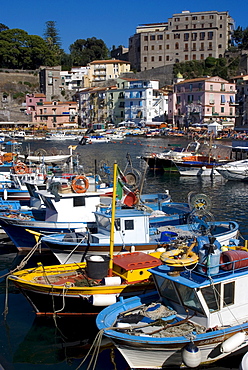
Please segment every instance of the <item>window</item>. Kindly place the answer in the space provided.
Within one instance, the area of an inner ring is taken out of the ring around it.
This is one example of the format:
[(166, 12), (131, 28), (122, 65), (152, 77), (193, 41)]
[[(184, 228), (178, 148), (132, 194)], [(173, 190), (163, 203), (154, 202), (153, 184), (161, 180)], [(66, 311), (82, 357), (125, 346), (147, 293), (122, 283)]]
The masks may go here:
[(234, 115), (233, 114), (233, 108), (230, 108), (230, 116)]
[(208, 32), (208, 40), (212, 40), (213, 38), (213, 32)]
[(220, 309), (220, 284), (216, 284), (213, 286), (209, 286), (201, 289), (203, 297), (204, 297), (210, 312), (212, 312)]
[(204, 43), (201, 43), (200, 48), (201, 51), (204, 51)]
[(209, 104), (214, 104), (215, 103), (214, 98), (214, 94), (210, 94), (209, 100)]
[(144, 46), (144, 51), (148, 51), (148, 46)]
[(180, 39), (180, 34), (179, 33), (175, 33), (174, 35), (174, 39)]
[(210, 22), (209, 27), (212, 28), (213, 26), (212, 22), (211, 24)]
[(235, 101), (234, 100), (234, 96), (230, 96), (230, 102), (232, 105)]
[(197, 20), (197, 16), (192, 16), (192, 20)]
[(220, 28), (222, 28), (222, 24), (220, 24)]
[(159, 45), (159, 50), (162, 50), (162, 45)]
[(154, 50), (154, 45), (152, 45), (151, 48), (151, 50)]
[(222, 107), (221, 108), (221, 113), (224, 113), (224, 109), (226, 108)]
[(222, 44), (220, 44), (219, 43), (218, 48), (222, 48)]
[(222, 38), (222, 34), (220, 34), (219, 37)]
[(152, 40), (150, 41), (155, 40), (155, 35), (150, 35), (150, 40)]
[(166, 49), (168, 50), (169, 49), (169, 45), (166, 45)]
[(208, 50), (212, 50), (212, 42), (209, 42)]
[(193, 43), (192, 48), (193, 51), (196, 51), (196, 43)]
[(221, 95), (221, 104), (225, 104), (226, 100), (225, 99), (225, 95)]
[(73, 207), (84, 206), (85, 206), (85, 197), (77, 197), (73, 198)]
[(181, 102), (181, 97), (179, 96), (177, 96), (177, 104), (180, 104)]
[(229, 282), (231, 283), (224, 284), (224, 292), (223, 290), (224, 297), (224, 301), (223, 305), (225, 306), (229, 305), (234, 304), (234, 290), (235, 282)]
[(204, 54), (201, 54), (200, 57), (201, 60), (204, 60)]
[(197, 33), (194, 32), (194, 34), (193, 32), (191, 36), (192, 40), (192, 41), (196, 41), (197, 39)]
[(163, 40), (163, 35), (157, 35), (157, 40)]
[(202, 21), (204, 18), (204, 16), (201, 16)]
[(194, 53), (192, 56), (193, 61), (194, 60), (196, 60), (196, 55)]
[(152, 62), (154, 62), (154, 56), (152, 56), (151, 59)]
[(162, 61), (162, 56), (159, 56), (159, 61)]
[(179, 22), (180, 20), (180, 18), (175, 18), (175, 22)]
[(175, 49), (178, 50), (179, 48), (179, 44), (177, 42), (175, 45)]
[(189, 90), (192, 91), (193, 87), (193, 85), (191, 83), (189, 86)]
[(169, 56), (166, 56), (166, 61), (169, 61)]
[(225, 84), (223, 82), (221, 85), (221, 91), (225, 91)]
[(162, 297), (173, 301), (179, 304), (180, 304), (179, 298), (177, 293), (171, 280), (166, 280), (163, 278), (156, 275), (154, 277), (156, 281), (156, 284)]
[(188, 29), (188, 25), (185, 25), (185, 29)]
[(184, 41), (188, 41), (189, 39), (189, 33), (185, 33), (184, 36)]
[(201, 313), (203, 313), (203, 310), (201, 305), (196, 294), (195, 289), (187, 287), (187, 286), (181, 284), (175, 283), (176, 288), (184, 305), (189, 308), (195, 311), (197, 311)]
[(133, 230), (134, 228), (134, 221), (132, 220), (125, 220), (124, 222), (125, 226), (125, 230)]
[[(166, 36), (166, 39), (169, 39), (170, 38), (168, 33)], [(178, 26), (177, 25), (177, 27), (178, 27)]]
[(209, 19), (214, 19), (214, 17), (215, 16), (211, 15), (210, 14)]
[(193, 101), (193, 97), (195, 96), (191, 95), (188, 95), (187, 99), (188, 103), (192, 103)]
[(188, 51), (188, 44), (185, 44), (184, 51)]
[(144, 62), (147, 62), (147, 57), (144, 57)]
[(187, 62), (188, 58), (188, 55), (185, 55), (185, 59)]

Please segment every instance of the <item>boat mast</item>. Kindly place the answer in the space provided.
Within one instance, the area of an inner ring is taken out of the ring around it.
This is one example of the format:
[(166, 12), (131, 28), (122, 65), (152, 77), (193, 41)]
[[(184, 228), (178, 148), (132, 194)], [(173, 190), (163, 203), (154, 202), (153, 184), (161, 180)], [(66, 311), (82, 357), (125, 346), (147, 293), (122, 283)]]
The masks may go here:
[(110, 252), (109, 271), (109, 276), (112, 276), (113, 266), (113, 261), (114, 241), (114, 235), (115, 219), (116, 199), (117, 179), (117, 164), (115, 161), (113, 169), (113, 192), (112, 201), (111, 220), (110, 240)]

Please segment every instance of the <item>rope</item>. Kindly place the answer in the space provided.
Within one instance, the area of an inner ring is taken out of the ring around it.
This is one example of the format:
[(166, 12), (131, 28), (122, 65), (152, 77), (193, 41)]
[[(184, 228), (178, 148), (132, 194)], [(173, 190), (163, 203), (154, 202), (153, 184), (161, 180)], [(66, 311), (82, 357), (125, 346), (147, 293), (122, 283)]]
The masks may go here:
[(82, 239), (79, 241), (79, 242), (69, 254), (66, 259), (63, 263), (64, 264), (66, 264), (69, 259), (71, 256), (79, 246), (86, 238), (86, 237)]
[(92, 362), (94, 361), (92, 369), (93, 370), (95, 369), (99, 353), (102, 339), (104, 332), (107, 329), (101, 329), (97, 334), (88, 352), (82, 361), (76, 369), (77, 370), (81, 367), (88, 357), (93, 349), (92, 357), (86, 370), (89, 370), (91, 367)]
[(1, 276), (0, 278), (7, 276), (6, 280), (5, 297), (5, 307), (3, 313), (4, 317), (4, 321), (6, 319), (8, 312), (8, 288), (9, 276), (13, 273), (20, 270), (24, 267), (35, 252), (39, 247), (41, 243), (39, 240), (36, 244), (29, 252), (17, 267), (6, 274)]

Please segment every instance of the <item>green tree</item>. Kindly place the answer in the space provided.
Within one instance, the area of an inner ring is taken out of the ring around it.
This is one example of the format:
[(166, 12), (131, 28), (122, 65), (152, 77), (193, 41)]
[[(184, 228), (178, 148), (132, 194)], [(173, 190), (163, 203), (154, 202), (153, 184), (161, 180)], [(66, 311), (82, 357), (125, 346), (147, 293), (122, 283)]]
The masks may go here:
[(0, 68), (25, 69), (37, 69), (41, 65), (47, 65), (51, 66), (56, 65), (56, 60), (52, 51), (48, 46), (44, 40), (39, 36), (34, 35), (30, 35), (25, 31), (18, 29), (8, 29), (0, 32)]
[(0, 32), (6, 30), (10, 28), (5, 25), (1, 23), (0, 24)]
[(56, 22), (54, 21), (48, 21), (45, 23), (46, 27), (43, 35), (47, 43), (51, 45), (52, 47), (56, 45), (57, 46), (60, 48), (61, 46), (61, 39), (59, 35), (59, 32), (56, 27)]
[(103, 40), (93, 37), (91, 38), (83, 39), (79, 39), (74, 42), (74, 43), (70, 45), (70, 51), (72, 60), (72, 64), (76, 66), (85, 66), (89, 63), (95, 60), (101, 60), (108, 59), (109, 57), (109, 53), (108, 49)]

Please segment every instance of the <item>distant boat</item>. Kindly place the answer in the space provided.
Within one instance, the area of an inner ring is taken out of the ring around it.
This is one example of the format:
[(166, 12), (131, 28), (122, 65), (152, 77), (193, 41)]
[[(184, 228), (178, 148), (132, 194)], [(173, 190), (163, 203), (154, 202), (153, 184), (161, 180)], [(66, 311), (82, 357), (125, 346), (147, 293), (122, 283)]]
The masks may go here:
[[(41, 163), (47, 164), (63, 162), (68, 160), (71, 156), (70, 154), (66, 155), (42, 155), (38, 156), (32, 155), (27, 156), (25, 159), (26, 162)], [(20, 155), (19, 154), (18, 158), (22, 158), (22, 156), (24, 160), (24, 156)]]
[(233, 180), (248, 181), (248, 159), (243, 159), (245, 160), (241, 160), (227, 163), (222, 166), (218, 167), (216, 167), (216, 171), (226, 179), (229, 180)]

